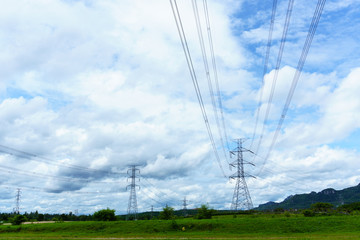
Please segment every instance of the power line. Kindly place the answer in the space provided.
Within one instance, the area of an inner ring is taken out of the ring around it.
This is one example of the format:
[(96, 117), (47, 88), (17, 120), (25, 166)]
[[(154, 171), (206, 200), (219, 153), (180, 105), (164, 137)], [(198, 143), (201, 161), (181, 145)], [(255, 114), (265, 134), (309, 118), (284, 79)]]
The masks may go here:
[(220, 158), (216, 147), (214, 139), (208, 119), (205, 108), (201, 93), (197, 79), (194, 67), (192, 61), (190, 51), (187, 42), (186, 37), (182, 23), (181, 18), (176, 1), (176, 0), (169, 0), (171, 6), (178, 32), (181, 42), (190, 74), (194, 87), (199, 104), (202, 114), (206, 127), (209, 137), (216, 159), (224, 177), (227, 178), (223, 168), (221, 164)]
[(51, 159), (44, 157), (31, 153), (13, 148), (7, 146), (1, 145), (0, 146), (0, 152), (1, 152), (15, 156), (20, 158), (24, 158), (26, 159), (31, 158), (31, 160), (44, 163), (67, 168), (78, 170), (85, 171), (93, 173), (95, 172), (112, 175), (120, 175), (124, 176), (126, 174), (124, 173), (116, 173), (103, 170), (96, 169), (75, 165), (71, 164), (59, 163)]
[[(304, 65), (314, 36), (324, 7), (327, 0), (318, 0), (318, 1), (312, 20), (311, 24), (309, 28), (306, 40), (303, 47), (301, 55), (299, 59), (290, 89), (288, 93), (286, 101), (283, 108), (282, 113), (280, 118), (275, 132), (269, 149), (265, 157), (265, 162), (261, 165), (264, 166), (272, 151), (280, 131), (288, 110), (291, 101), (297, 85), (299, 79)], [(262, 170), (261, 168), (259, 174)]]
[(146, 194), (147, 196), (153, 200), (158, 203), (162, 203), (160, 204), (165, 205), (170, 202), (172, 202), (168, 199), (167, 199), (160, 195), (158, 195), (158, 193), (150, 189), (149, 185), (145, 185), (144, 182), (142, 182), (140, 183), (143, 188), (144, 189), (148, 191), (148, 192), (150, 192), (148, 193), (154, 195), (151, 197), (150, 195)]
[[(219, 119), (218, 112), (215, 99), (213, 87), (213, 82), (212, 84), (210, 73), (208, 60), (205, 47), (204, 38), (202, 32), (201, 22), (200, 20), (199, 13), (196, 0), (192, 0), (193, 11), (194, 13), (197, 30), (203, 60), (205, 72), (207, 80), (213, 110), (216, 124), (221, 143), (221, 144), (223, 151), (224, 157), (227, 161), (227, 156), (223, 139), (222, 137), (223, 133), (222, 133), (220, 124)], [(208, 18), (209, 17), (206, 13), (207, 18), (206, 18), (208, 33), (209, 33), (209, 29), (210, 29)], [(213, 42), (209, 40), (209, 45)], [(212, 58), (214, 56), (213, 52), (212, 54)], [(206, 8), (204, 6), (204, 12)], [(213, 60), (213, 65), (214, 63), (214, 58)], [(208, 39), (209, 38), (209, 34), (208, 35)]]
[(266, 52), (264, 60), (264, 65), (262, 77), (262, 83), (260, 91), (259, 101), (256, 114), (256, 118), (254, 130), (250, 146), (250, 149), (252, 149), (253, 144), (257, 130), (261, 106), (262, 104), (263, 92), (265, 84), (265, 76), (267, 72), (271, 46), (272, 42), (272, 36), (274, 25), (276, 12), (277, 6), (277, 0), (273, 0), (272, 12), (271, 17), (269, 30), (268, 37)]
[[(140, 182), (141, 185), (145, 187), (148, 191), (152, 193), (159, 199), (161, 199), (161, 201), (159, 202), (165, 203), (164, 205), (167, 203), (173, 203), (175, 198), (170, 196), (166, 193), (160, 190), (145, 178), (143, 177), (142, 179), (146, 181), (149, 185), (147, 185), (143, 182), (145, 181)], [(150, 184), (152, 186), (149, 186)], [(151, 190), (152, 189), (154, 190)]]
[(285, 46), (287, 35), (289, 25), (293, 6), (294, 0), (289, 0), (288, 5), (285, 21), (283, 31), (278, 54), (275, 70), (271, 88), (271, 90), (268, 101), (265, 115), (262, 128), (260, 137), (256, 148), (253, 152), (258, 153), (259, 148), (262, 142), (266, 124), (268, 120), (269, 115), (274, 94), (280, 66), (282, 59), (283, 51)]
[[(49, 194), (63, 194), (61, 193), (70, 194), (96, 194), (94, 195), (103, 194), (113, 194), (120, 193), (117, 191), (105, 191), (107, 192), (101, 191), (68, 191), (54, 192), (54, 189), (47, 188), (33, 187), (20, 184), (21, 189), (35, 190), (41, 192), (43, 192)], [(2, 184), (0, 185), (2, 188), (11, 189), (18, 189), (19, 184), (16, 184), (16, 186), (10, 185), (6, 185)]]
[(160, 205), (165, 205), (164, 202), (159, 201), (147, 194), (146, 191), (141, 191), (141, 194), (145, 194), (148, 198), (154, 202), (158, 203)]
[(213, 68), (215, 82), (216, 84), (217, 97), (222, 123), (223, 131), (225, 138), (228, 150), (230, 149), (229, 144), (228, 136), (227, 133), (227, 129), (225, 123), (223, 111), (223, 106), (221, 98), (221, 93), (218, 80), (217, 66), (214, 51), (210, 22), (209, 14), (208, 11), (207, 0), (203, 0), (203, 3), (206, 21), (207, 30), (209, 43), (211, 55), (212, 64)]
[(0, 171), (13, 174), (18, 174), (39, 178), (37, 177), (43, 178), (47, 178), (54, 179), (67, 182), (76, 182), (95, 183), (107, 184), (112, 183), (118, 183), (116, 182), (106, 182), (94, 181), (91, 179), (86, 179), (70, 177), (64, 177), (56, 176), (45, 174), (43, 174), (35, 172), (31, 172), (22, 170), (15, 168), (10, 167), (8, 166), (0, 165)]

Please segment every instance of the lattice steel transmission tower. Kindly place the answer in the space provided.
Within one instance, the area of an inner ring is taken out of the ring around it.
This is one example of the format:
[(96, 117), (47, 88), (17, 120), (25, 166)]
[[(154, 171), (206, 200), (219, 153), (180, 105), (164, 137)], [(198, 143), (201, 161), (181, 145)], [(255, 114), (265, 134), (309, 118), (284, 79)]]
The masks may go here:
[(183, 215), (186, 216), (187, 216), (187, 204), (188, 206), (187, 202), (186, 197), (185, 195), (183, 202)]
[(17, 192), (15, 198), (15, 202), (16, 204), (14, 210), (14, 214), (19, 214), (20, 212), (20, 203), (21, 193), (21, 189), (19, 188), (18, 187)]
[(127, 191), (130, 186), (130, 194), (128, 206), (127, 215), (127, 220), (136, 220), (137, 218), (137, 205), (136, 190), (137, 186), (140, 190), (140, 186), (136, 184), (136, 173), (140, 174), (140, 170), (134, 165), (129, 169), (128, 168), (127, 174), (129, 175), (128, 180), (131, 179), (131, 184), (129, 184), (126, 188)]
[(254, 164), (243, 159), (243, 152), (247, 152), (254, 153), (249, 150), (242, 147), (242, 143), (244, 142), (244, 139), (236, 139), (237, 147), (232, 151), (229, 152), (231, 157), (235, 156), (236, 160), (229, 165), (237, 170), (232, 176), (231, 174), (230, 179), (236, 180), (236, 184), (235, 187), (231, 206), (231, 210), (237, 211), (242, 209), (244, 210), (248, 210), (253, 208), (253, 206), (249, 191), (245, 179), (247, 177), (251, 177), (255, 178), (255, 177), (245, 173), (244, 168), (244, 164), (249, 164), (254, 166)]

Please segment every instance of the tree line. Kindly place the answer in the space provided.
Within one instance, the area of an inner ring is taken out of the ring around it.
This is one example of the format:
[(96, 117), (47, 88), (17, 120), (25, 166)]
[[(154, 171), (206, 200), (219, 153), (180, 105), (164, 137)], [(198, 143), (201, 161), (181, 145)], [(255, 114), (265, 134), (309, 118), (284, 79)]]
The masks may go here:
[[(234, 215), (235, 218), (237, 215), (246, 214), (284, 214), (288, 216), (292, 214), (302, 214), (306, 217), (311, 217), (319, 215), (350, 214), (360, 214), (360, 202), (346, 204), (336, 207), (329, 203), (319, 202), (311, 205), (311, 207), (307, 209), (287, 209), (279, 208), (272, 210), (261, 211), (257, 210), (237, 211), (236, 212), (227, 210), (215, 210), (206, 205), (201, 205), (201, 207), (196, 209), (180, 210), (175, 211), (174, 208), (167, 206), (163, 208), (161, 212), (149, 212), (141, 213), (136, 216), (136, 220), (149, 220), (153, 219), (166, 220), (172, 220), (178, 218), (190, 217), (196, 219), (210, 219), (215, 215)], [(72, 221), (106, 221), (129, 220), (134, 220), (130, 215), (130, 219), (125, 215), (115, 215), (115, 210), (107, 208), (97, 211), (93, 214), (85, 215), (76, 215), (71, 212), (67, 214), (64, 213), (60, 214), (47, 214), (49, 213), (42, 214), (37, 211), (23, 214), (7, 213), (0, 213), (0, 222), (2, 223), (9, 222), (15, 225), (19, 225), (23, 222), (53, 221), (57, 222)]]

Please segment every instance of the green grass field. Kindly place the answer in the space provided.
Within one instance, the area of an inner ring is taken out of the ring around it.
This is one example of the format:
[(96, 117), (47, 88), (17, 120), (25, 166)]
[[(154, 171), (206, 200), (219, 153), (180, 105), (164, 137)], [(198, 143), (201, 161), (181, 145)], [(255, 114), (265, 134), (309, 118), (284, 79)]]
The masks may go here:
[(74, 222), (39, 224), (34, 224), (15, 226), (0, 226), (0, 238), (3, 239), (111, 239), (122, 239), (126, 238), (135, 239), (243, 239), (360, 239), (360, 216), (338, 216), (304, 217), (301, 215), (292, 215), (289, 217), (282, 215), (251, 215), (249, 216), (238, 216), (236, 219), (231, 216), (216, 216), (212, 219), (208, 220), (182, 219), (174, 220), (154, 220), (103, 222)]

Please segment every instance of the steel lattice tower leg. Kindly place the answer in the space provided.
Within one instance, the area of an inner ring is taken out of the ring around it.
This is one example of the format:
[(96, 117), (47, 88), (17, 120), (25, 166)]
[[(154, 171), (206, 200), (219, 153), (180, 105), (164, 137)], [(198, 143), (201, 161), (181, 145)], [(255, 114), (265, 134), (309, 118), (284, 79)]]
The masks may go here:
[(129, 176), (128, 179), (131, 179), (131, 184), (127, 186), (127, 189), (130, 187), (130, 194), (128, 206), (127, 215), (127, 220), (132, 220), (130, 219), (136, 220), (137, 218), (137, 204), (136, 191), (136, 187), (140, 188), (136, 183), (136, 173), (140, 173), (140, 170), (136, 168), (135, 164), (134, 166), (130, 166), (132, 167), (127, 172)]
[(243, 210), (248, 210), (253, 208), (253, 206), (249, 191), (244, 177), (254, 177), (250, 175), (244, 173), (244, 164), (255, 165), (249, 162), (243, 160), (243, 152), (247, 151), (250, 152), (252, 151), (243, 148), (242, 145), (244, 139), (236, 139), (237, 147), (232, 151), (230, 151), (231, 156), (236, 156), (236, 160), (230, 164), (231, 167), (235, 167), (237, 171), (232, 176), (231, 174), (230, 179), (235, 179), (236, 181), (232, 202), (231, 206), (231, 210), (237, 211), (242, 209)]

